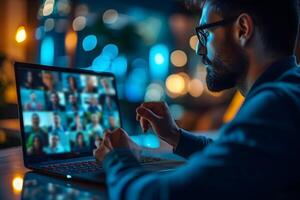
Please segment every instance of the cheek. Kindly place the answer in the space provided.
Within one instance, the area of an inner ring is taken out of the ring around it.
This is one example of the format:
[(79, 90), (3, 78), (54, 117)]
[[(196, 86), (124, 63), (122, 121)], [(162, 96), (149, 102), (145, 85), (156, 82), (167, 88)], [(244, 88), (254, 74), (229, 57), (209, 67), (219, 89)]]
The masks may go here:
[(216, 39), (214, 35), (212, 34), (210, 34), (207, 41), (207, 56), (209, 60), (213, 60), (214, 56), (215, 58), (216, 48)]

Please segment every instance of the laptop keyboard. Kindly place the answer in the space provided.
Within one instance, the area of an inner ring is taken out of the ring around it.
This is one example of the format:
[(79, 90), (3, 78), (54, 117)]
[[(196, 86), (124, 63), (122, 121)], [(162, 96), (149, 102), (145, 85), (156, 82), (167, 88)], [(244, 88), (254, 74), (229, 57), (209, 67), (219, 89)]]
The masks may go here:
[(66, 173), (75, 174), (93, 172), (101, 171), (102, 169), (101, 164), (95, 161), (83, 161), (85, 162), (67, 163), (54, 164), (44, 167), (44, 169), (60, 173)]
[[(101, 164), (95, 161), (85, 161), (83, 162), (67, 163), (53, 164), (43, 167), (45, 169), (54, 172), (63, 173), (76, 174), (93, 172), (102, 171), (102, 169)], [(139, 161), (141, 162), (139, 163), (150, 163), (155, 162), (162, 161), (162, 159), (153, 157), (141, 157)]]

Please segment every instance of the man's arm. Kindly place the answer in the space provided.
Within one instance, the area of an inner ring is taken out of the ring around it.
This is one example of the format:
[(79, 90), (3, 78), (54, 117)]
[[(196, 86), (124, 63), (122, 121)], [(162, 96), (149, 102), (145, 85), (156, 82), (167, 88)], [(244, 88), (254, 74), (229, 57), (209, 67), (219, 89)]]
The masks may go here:
[(236, 119), (221, 129), (222, 137), (207, 147), (202, 151), (195, 154), (191, 157), (187, 164), (172, 172), (164, 174), (158, 173), (150, 173), (144, 170), (139, 164), (133, 155), (127, 151), (113, 151), (107, 155), (104, 161), (104, 168), (107, 174), (107, 182), (109, 190), (109, 194), (112, 199), (185, 199), (201, 197), (203, 199), (217, 199), (231, 196), (236, 199), (261, 198), (265, 195), (270, 199), (276, 197), (277, 193), (283, 192), (280, 189), (295, 182), (300, 175), (299, 171), (300, 165), (298, 161), (299, 134), (296, 134), (294, 121), (290, 119), (293, 108), (288, 105), (282, 104), (282, 98), (271, 92), (267, 91), (254, 97), (246, 103), (238, 114)]
[(213, 142), (213, 140), (204, 136), (196, 136), (192, 134), (185, 130), (181, 129), (180, 128), (179, 141), (177, 145), (174, 149), (174, 153), (175, 153), (183, 157), (187, 158), (192, 154), (198, 151), (200, 151), (204, 149), (207, 145)]

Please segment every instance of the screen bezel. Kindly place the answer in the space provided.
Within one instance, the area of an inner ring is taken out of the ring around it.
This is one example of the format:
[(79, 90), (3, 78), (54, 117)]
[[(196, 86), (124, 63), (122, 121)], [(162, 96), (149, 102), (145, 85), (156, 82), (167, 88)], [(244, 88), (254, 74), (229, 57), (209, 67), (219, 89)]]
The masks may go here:
[(54, 66), (50, 66), (35, 64), (18, 62), (14, 62), (14, 69), (16, 81), (16, 85), (18, 105), (19, 121), (20, 123), (21, 141), (23, 153), (23, 157), (25, 166), (27, 167), (33, 164), (58, 160), (70, 159), (84, 157), (89, 156), (93, 156), (93, 152), (72, 152), (57, 154), (46, 154), (42, 156), (31, 156), (27, 154), (25, 138), (25, 134), (23, 116), (23, 110), (20, 91), (21, 89), (21, 80), (19, 76), (19, 70), (46, 70), (54, 72), (67, 73), (72, 73), (81, 75), (83, 74), (90, 75), (94, 75), (104, 77), (111, 77), (113, 80), (113, 86), (116, 92), (115, 96), (116, 100), (117, 109), (119, 114), (120, 123), (120, 127), (122, 127), (122, 122), (118, 94), (116, 84), (116, 78), (114, 74), (107, 72), (97, 72), (86, 69), (56, 67)]

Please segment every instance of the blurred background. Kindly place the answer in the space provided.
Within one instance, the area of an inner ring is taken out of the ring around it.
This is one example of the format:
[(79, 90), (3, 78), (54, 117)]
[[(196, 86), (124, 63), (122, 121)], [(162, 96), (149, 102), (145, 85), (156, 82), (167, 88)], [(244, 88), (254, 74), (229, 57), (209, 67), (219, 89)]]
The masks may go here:
[[(70, 68), (87, 68), (97, 71), (106, 71), (113, 72), (117, 78), (117, 84), (124, 128), (133, 136), (143, 135), (139, 125), (135, 118), (135, 109), (143, 101), (166, 101), (169, 105), (172, 114), (182, 128), (197, 132), (213, 131), (207, 136), (218, 137), (212, 133), (224, 123), (230, 121), (235, 114), (243, 100), (242, 96), (234, 90), (230, 90), (219, 93), (212, 93), (207, 90), (205, 81), (206, 71), (195, 51), (197, 39), (193, 29), (198, 23), (200, 16), (199, 2), (195, 0), (188, 1), (180, 0), (113, 0), (107, 1), (81, 0), (8, 0), (0, 2), (0, 17), (1, 21), (0, 42), (0, 148), (19, 145), (19, 126), (17, 110), (17, 102), (13, 66), (14, 61), (28, 62)], [(149, 132), (141, 143), (149, 147), (159, 147), (159, 141)]]

